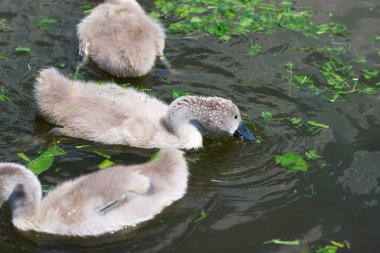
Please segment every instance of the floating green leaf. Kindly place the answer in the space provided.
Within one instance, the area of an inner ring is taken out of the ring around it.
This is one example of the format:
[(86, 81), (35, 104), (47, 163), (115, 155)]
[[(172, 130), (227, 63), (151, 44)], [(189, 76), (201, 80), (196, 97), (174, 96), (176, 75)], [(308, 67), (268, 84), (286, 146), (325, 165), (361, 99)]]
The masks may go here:
[(55, 24), (59, 22), (59, 20), (54, 18), (43, 18), (39, 20), (38, 25), (40, 28), (45, 29), (47, 28), (47, 26)]
[(178, 91), (172, 90), (172, 93), (171, 94), (174, 99), (184, 96), (189, 95), (193, 95), (195, 94), (189, 91)]
[(52, 166), (54, 159), (55, 156), (64, 155), (67, 153), (57, 145), (53, 145), (46, 150), (41, 153), (38, 157), (33, 160), (29, 158), (23, 153), (18, 153), (18, 156), (24, 160), (28, 162), (27, 166), (34, 174), (38, 175), (47, 170)]
[(6, 94), (5, 90), (2, 88), (0, 88), (0, 102), (5, 102), (9, 100), (7, 95)]
[(32, 50), (30, 48), (18, 46), (18, 47), (15, 48), (15, 52), (18, 53), (28, 53)]
[(254, 43), (256, 44), (251, 43), (250, 49), (248, 53), (248, 55), (252, 56), (256, 56), (257, 55), (261, 52), (262, 46), (260, 44)]
[(275, 158), (276, 163), (285, 168), (289, 170), (303, 171), (307, 171), (308, 169), (307, 165), (305, 161), (300, 154), (295, 153), (291, 152), (286, 153), (281, 155), (276, 155)]
[(84, 14), (87, 14), (92, 12), (93, 8), (91, 6), (87, 5), (81, 5), (80, 7), (83, 11)]
[(112, 161), (108, 159), (103, 160), (99, 165), (96, 166), (100, 169), (103, 169), (113, 166), (115, 163)]
[(263, 113), (262, 111), (261, 117), (266, 121), (273, 119), (272, 118), (272, 113), (268, 111), (264, 111)]
[(302, 121), (300, 118), (291, 118), (290, 120), (293, 125), (300, 125)]
[(297, 246), (301, 244), (302, 243), (298, 240), (288, 241), (284, 241), (280, 239), (272, 239), (272, 240), (264, 242), (263, 244), (269, 244), (274, 243), (272, 244), (286, 245)]
[(94, 150), (93, 151), (94, 153), (107, 159), (111, 159), (111, 156), (107, 154)]
[(18, 156), (25, 161), (29, 162), (30, 161), (30, 157), (29, 159), (24, 153), (17, 153)]
[(56, 66), (60, 68), (65, 68), (66, 66), (66, 64), (64, 63), (57, 63)]
[(329, 125), (323, 124), (316, 121), (310, 120), (306, 122), (308, 123), (306, 124), (308, 124), (312, 126), (320, 128), (327, 129), (329, 128)]
[(201, 0), (173, 0), (169, 1), (161, 0), (156, 0), (155, 4), (162, 18), (163, 17), (173, 16), (177, 20), (169, 26), (169, 30), (183, 32), (193, 37), (206, 33), (219, 37), (223, 41), (227, 41), (234, 35), (243, 35), (252, 32), (264, 31), (270, 33), (278, 29), (286, 29), (300, 32), (306, 36), (311, 37), (316, 37), (320, 34), (329, 34), (332, 36), (341, 36), (346, 34), (346, 30), (345, 26), (333, 22), (329, 22), (325, 24), (314, 24), (311, 20), (313, 13), (311, 8), (297, 6), (289, 1), (283, 1), (280, 3), (270, 3), (260, 0), (251, 1), (211, 0), (207, 1)]
[(378, 75), (378, 71), (376, 70), (374, 70), (362, 69), (362, 72), (365, 79), (367, 79), (367, 80), (377, 76)]
[(318, 247), (316, 251), (314, 252), (319, 253), (336, 253), (338, 249), (338, 247), (334, 245), (328, 245), (324, 247)]
[(207, 216), (207, 213), (203, 210), (205, 209), (202, 209), (198, 217), (194, 222), (194, 223), (198, 223), (204, 220)]
[(305, 153), (306, 158), (310, 160), (315, 160), (320, 159), (323, 157), (321, 156), (314, 150), (310, 150), (306, 152)]
[(159, 151), (158, 151), (154, 153), (153, 153), (151, 157), (150, 156), (150, 161), (153, 161), (157, 159), (159, 154)]

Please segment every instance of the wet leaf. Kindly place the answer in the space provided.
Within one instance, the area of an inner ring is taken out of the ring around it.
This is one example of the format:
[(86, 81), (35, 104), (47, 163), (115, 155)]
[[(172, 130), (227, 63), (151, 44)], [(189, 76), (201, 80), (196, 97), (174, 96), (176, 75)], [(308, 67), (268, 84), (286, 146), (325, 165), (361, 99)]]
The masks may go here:
[(150, 161), (153, 161), (157, 159), (159, 154), (159, 151), (158, 151), (154, 153), (153, 153), (151, 157), (150, 156)]
[(19, 46), (15, 48), (15, 52), (18, 53), (28, 53), (32, 50), (31, 49), (26, 47), (21, 47)]
[(107, 154), (94, 150), (93, 151), (94, 153), (107, 159), (111, 159), (111, 156)]
[(306, 124), (308, 124), (315, 127), (327, 129), (330, 127), (328, 125), (324, 124), (311, 120), (310, 120), (306, 122), (308, 123)]
[(172, 90), (172, 93), (171, 94), (174, 99), (184, 96), (189, 95), (193, 95), (195, 94), (189, 91), (180, 91)]
[(47, 27), (48, 25), (52, 25), (58, 23), (59, 21), (58, 19), (50, 18), (43, 18), (39, 20), (38, 25), (39, 27), (43, 29)]
[(307, 165), (305, 161), (300, 154), (295, 153), (291, 152), (286, 153), (281, 155), (276, 155), (275, 158), (276, 163), (285, 168), (289, 170), (303, 171), (307, 171), (308, 169)]
[(29, 162), (30, 161), (30, 157), (29, 159), (24, 153), (17, 153), (18, 156), (25, 161)]
[(302, 121), (300, 118), (292, 118), (290, 119), (292, 124), (295, 125), (300, 125)]
[(319, 253), (336, 253), (338, 249), (338, 247), (333, 245), (328, 245), (326, 246), (322, 248), (323, 247), (318, 247), (316, 251), (314, 252)]
[(315, 150), (311, 150), (306, 152), (305, 151), (305, 155), (307, 159), (311, 160), (315, 160), (323, 158), (323, 157), (318, 154), (317, 153)]
[(264, 242), (263, 244), (271, 244), (271, 243), (275, 244), (284, 245), (288, 245), (297, 246), (301, 244), (302, 243), (298, 240), (288, 241), (284, 241), (280, 239), (272, 239), (272, 240)]
[(103, 160), (99, 165), (98, 163), (97, 167), (100, 169), (105, 169), (114, 165), (115, 163), (112, 161), (108, 159)]
[(250, 49), (248, 53), (250, 56), (254, 56), (258, 55), (261, 51), (262, 47), (260, 44), (255, 44), (257, 43), (253, 44), (251, 43)]
[(363, 69), (362, 72), (365, 79), (367, 79), (367, 80), (377, 76), (378, 75), (378, 71), (377, 70), (373, 70)]
[(9, 101), (9, 99), (7, 95), (6, 94), (5, 90), (2, 88), (0, 88), (0, 102), (4, 102)]
[(35, 174), (38, 175), (47, 170), (52, 166), (55, 156), (65, 155), (67, 153), (57, 145), (53, 145), (46, 150), (41, 153), (38, 157), (33, 160), (30, 160), (25, 154), (21, 153), (18, 154), (19, 157), (27, 161), (28, 161), (27, 167)]
[(207, 213), (203, 210), (205, 209), (202, 209), (198, 217), (194, 222), (194, 223), (198, 223), (204, 220), (207, 216)]
[(266, 121), (270, 120), (271, 118), (272, 120), (272, 113), (268, 111), (264, 111), (263, 113), (262, 111), (261, 117)]

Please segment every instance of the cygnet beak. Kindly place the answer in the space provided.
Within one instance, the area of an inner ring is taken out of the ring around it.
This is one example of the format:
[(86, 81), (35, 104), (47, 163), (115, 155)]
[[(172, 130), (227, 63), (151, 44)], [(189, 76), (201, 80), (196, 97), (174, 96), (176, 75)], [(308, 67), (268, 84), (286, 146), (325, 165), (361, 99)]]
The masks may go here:
[(241, 122), (240, 123), (237, 130), (235, 131), (233, 135), (237, 137), (241, 136), (244, 139), (248, 141), (252, 141), (256, 139), (251, 132), (247, 128), (244, 124), (245, 123)]

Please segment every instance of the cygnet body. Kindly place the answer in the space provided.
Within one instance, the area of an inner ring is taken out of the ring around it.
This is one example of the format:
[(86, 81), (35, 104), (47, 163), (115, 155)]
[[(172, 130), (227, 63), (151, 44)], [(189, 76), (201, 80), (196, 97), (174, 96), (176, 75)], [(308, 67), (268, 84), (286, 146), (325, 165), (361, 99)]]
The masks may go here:
[(253, 136), (242, 122), (238, 107), (228, 99), (217, 97), (184, 96), (173, 101), (169, 106), (155, 98), (143, 92), (139, 92), (132, 88), (123, 88), (111, 82), (100, 86), (94, 83), (69, 80), (52, 67), (41, 71), (35, 85), (35, 97), (41, 113), (50, 122), (60, 126), (59, 134), (85, 139), (105, 144), (126, 145), (145, 148), (156, 148), (171, 147), (183, 149), (202, 148), (202, 136), (199, 130), (191, 121), (196, 120), (211, 131), (229, 135), (239, 135), (249, 140), (254, 140)]
[(42, 198), (41, 184), (36, 176), (29, 170), (21, 165), (13, 163), (0, 163), (0, 206), (9, 199), (12, 207), (12, 222), (19, 229), (25, 231), (29, 230), (60, 235), (81, 236), (93, 236), (116, 231), (133, 226), (141, 222), (151, 219), (165, 207), (182, 197), (186, 193), (188, 173), (186, 161), (183, 156), (183, 152), (175, 149), (164, 149), (159, 152), (157, 159), (144, 164), (128, 166), (119, 165), (68, 181), (58, 186)]
[(156, 22), (150, 18), (135, 0), (108, 0), (94, 8), (89, 15), (80, 22), (77, 27), (77, 33), (79, 41), (79, 52), (85, 59), (90, 58), (102, 69), (111, 74), (118, 77), (137, 76), (145, 75), (153, 67), (156, 57), (163, 56), (165, 37), (164, 29)]

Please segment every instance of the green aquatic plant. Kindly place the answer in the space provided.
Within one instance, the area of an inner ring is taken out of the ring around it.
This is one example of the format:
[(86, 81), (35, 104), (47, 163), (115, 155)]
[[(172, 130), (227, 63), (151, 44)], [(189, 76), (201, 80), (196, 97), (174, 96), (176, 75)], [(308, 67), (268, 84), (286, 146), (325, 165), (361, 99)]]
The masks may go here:
[(84, 14), (88, 14), (92, 12), (93, 8), (92, 6), (86, 5), (81, 5), (80, 7), (83, 11)]
[(310, 150), (306, 152), (305, 151), (305, 155), (307, 159), (311, 160), (315, 160), (323, 158), (323, 157), (318, 154), (315, 150)]
[(375, 77), (378, 76), (378, 72), (379, 71), (375, 70), (362, 69), (362, 73), (364, 78), (367, 79), (367, 80)]
[(0, 20), (0, 31), (7, 32), (11, 30), (7, 23), (7, 20), (3, 18), (1, 19)]
[(262, 112), (261, 116), (264, 121), (268, 121), (272, 119), (273, 118), (272, 113), (268, 111), (263, 111), (265, 112)]
[(174, 99), (184, 96), (189, 95), (193, 95), (195, 94), (189, 91), (180, 91), (172, 90), (171, 93), (173, 99)]
[(43, 18), (38, 21), (38, 27), (42, 29), (46, 29), (51, 25), (59, 23), (59, 20), (54, 18)]
[(284, 29), (297, 31), (308, 37), (316, 37), (321, 34), (329, 34), (332, 36), (338, 36), (345, 35), (347, 29), (343, 25), (332, 22), (321, 24), (314, 24), (311, 20), (314, 11), (308, 7), (300, 7), (289, 1), (283, 1), (279, 3), (259, 0), (250, 1), (240, 0), (235, 1), (231, 0), (173, 0), (169, 1), (161, 0), (156, 0), (155, 4), (158, 11), (150, 15), (157, 16), (174, 18), (174, 22), (169, 25), (169, 30), (177, 31), (185, 33), (190, 36), (196, 37), (202, 34), (211, 34), (225, 41), (229, 40), (233, 35), (244, 35), (251, 32), (265, 32), (270, 33), (279, 29)]
[(0, 102), (5, 102), (9, 100), (8, 96), (6, 95), (6, 91), (2, 88), (0, 88)]
[(26, 47), (17, 46), (14, 51), (17, 53), (28, 53), (32, 50), (30, 48)]
[(307, 120), (307, 125), (308, 123), (309, 127), (308, 131), (313, 135), (319, 132), (324, 129), (329, 129), (329, 125), (323, 124), (313, 120), (309, 120), (308, 122)]
[(65, 155), (66, 153), (63, 149), (58, 146), (59, 145), (53, 144), (55, 145), (51, 146), (46, 150), (42, 152), (39, 156), (32, 160), (23, 153), (19, 153), (17, 154), (19, 157), (27, 162), (27, 166), (34, 174), (38, 175), (47, 170), (52, 166), (55, 156)]
[(345, 248), (350, 249), (350, 245), (348, 241), (345, 241), (342, 243), (330, 240), (328, 245), (322, 247), (318, 245), (315, 251), (311, 249), (315, 247), (316, 246), (310, 246), (306, 244), (304, 244), (300, 241), (298, 240), (288, 241), (284, 241), (280, 239), (273, 239), (262, 243), (265, 244), (274, 244), (292, 246), (306, 246), (307, 250), (305, 252), (326, 253), (336, 253), (339, 248)]
[(258, 55), (261, 51), (262, 47), (260, 44), (254, 43), (251, 42), (251, 44), (248, 54), (250, 56), (254, 56)]
[(207, 212), (204, 211), (204, 209), (201, 209), (201, 210), (198, 217), (194, 222), (194, 223), (198, 223), (204, 220), (207, 216), (208, 215)]
[(103, 160), (99, 165), (98, 163), (97, 167), (100, 169), (103, 169), (113, 166), (115, 163), (112, 161), (108, 159)]
[(304, 171), (304, 172), (308, 170), (308, 167), (305, 161), (300, 154), (298, 154), (293, 152), (290, 152), (279, 155), (276, 155), (275, 158), (276, 163), (285, 168), (289, 170)]
[(264, 242), (262, 243), (265, 244), (272, 244), (287, 245), (296, 246), (301, 245), (301, 242), (298, 240), (288, 241), (284, 241), (280, 239), (272, 239), (272, 240)]
[(100, 169), (103, 169), (113, 166), (115, 163), (109, 159), (111, 159), (111, 156), (107, 154), (94, 150), (93, 151), (94, 153), (104, 158), (105, 158), (101, 163), (96, 166)]
[[(373, 94), (378, 91), (379, 87), (370, 87), (364, 83), (359, 81), (359, 76), (356, 72), (354, 66), (350, 64), (345, 64), (340, 58), (333, 56), (328, 56), (322, 62), (315, 64), (319, 69), (320, 74), (324, 77), (324, 82), (317, 84), (310, 76), (303, 74), (294, 75), (294, 65), (290, 62), (285, 65), (287, 73), (286, 79), (288, 80), (288, 86), (298, 88), (307, 88), (313, 90), (316, 94), (329, 101), (332, 102), (343, 100), (345, 95), (353, 93)], [(373, 70), (362, 69), (363, 78), (367, 80), (377, 76), (379, 71)]]

